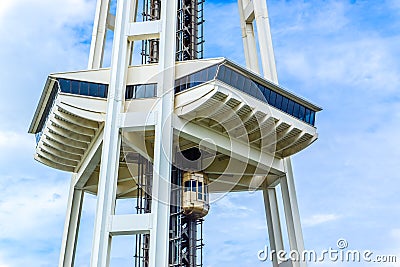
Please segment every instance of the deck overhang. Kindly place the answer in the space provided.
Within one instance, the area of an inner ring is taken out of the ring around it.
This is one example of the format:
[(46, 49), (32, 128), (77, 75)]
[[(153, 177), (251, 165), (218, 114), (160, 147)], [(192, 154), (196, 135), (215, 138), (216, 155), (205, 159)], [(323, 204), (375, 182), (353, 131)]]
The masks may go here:
[[(214, 151), (213, 158), (204, 158), (208, 165), (205, 169), (211, 181), (210, 192), (219, 192), (248, 190), (254, 182), (254, 177), (265, 177), (269, 185), (284, 174), (283, 158), (296, 154), (310, 145), (318, 138), (316, 127), (303, 119), (291, 115), (271, 105), (257, 93), (249, 94), (219, 79), (216, 73), (221, 65), (228, 67), (247, 77), (258, 84), (275, 90), (284, 97), (289, 98), (315, 113), (322, 109), (264, 79), (255, 74), (242, 69), (233, 63), (222, 58), (191, 61), (177, 63), (177, 80), (199, 73), (211, 67), (216, 74), (208, 74), (208, 80), (194, 84), (182, 91), (176, 91), (173, 119), (174, 134), (177, 142), (173, 145), (178, 151), (201, 146), (209, 151)], [(102, 97), (76, 94), (60, 90), (60, 80), (80, 81), (86, 86), (90, 83), (101, 85), (108, 85), (110, 69), (95, 70), (52, 74), (48, 78), (30, 127), (29, 132), (37, 135), (36, 160), (53, 168), (78, 174), (84, 172), (83, 167), (94, 150), (101, 148), (102, 131), (105, 121), (107, 98), (106, 92), (102, 91)], [(159, 95), (148, 98), (125, 99), (123, 111), (120, 115), (120, 127), (123, 134), (118, 185), (118, 198), (136, 197), (137, 178), (133, 175), (128, 158), (138, 154), (152, 162), (154, 155), (154, 131), (158, 109)], [(151, 64), (143, 66), (130, 67), (128, 71), (128, 84), (156, 84), (158, 65)], [(99, 162), (95, 164), (85, 181), (76, 184), (88, 192), (96, 194), (99, 172)], [(251, 85), (254, 91), (257, 86)]]

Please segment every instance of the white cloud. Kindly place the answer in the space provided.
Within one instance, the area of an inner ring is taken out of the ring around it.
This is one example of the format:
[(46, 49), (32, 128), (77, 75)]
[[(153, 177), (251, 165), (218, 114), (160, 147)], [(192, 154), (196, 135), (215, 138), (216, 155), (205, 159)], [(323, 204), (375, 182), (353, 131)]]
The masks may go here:
[(321, 224), (330, 222), (335, 221), (341, 218), (341, 216), (336, 214), (317, 214), (315, 215), (311, 215), (313, 216), (304, 219), (303, 221), (303, 225), (306, 227), (311, 227), (316, 226)]
[(7, 173), (12, 171), (12, 168), (15, 168), (14, 171), (20, 170), (21, 163), (28, 158), (32, 158), (34, 153), (35, 145), (35, 141), (34, 136), (26, 133), (17, 132), (13, 131), (2, 131), (0, 127), (0, 168), (3, 167), (0, 174), (5, 172)]
[(51, 72), (71, 70), (85, 68), (87, 63), (89, 43), (91, 34), (91, 24), (94, 16), (95, 0), (16, 0), (0, 2), (0, 55), (1, 59), (0, 66), (1, 93), (0, 104), (0, 226), (0, 267), (33, 266), (54, 266), (58, 260), (66, 209), (69, 185), (69, 176), (34, 162), (33, 157), (35, 146), (34, 136), (26, 133), (47, 75)]
[(5, 151), (7, 149), (20, 149), (32, 146), (32, 141), (34, 140), (33, 136), (31, 136), (27, 134), (23, 134), (18, 132), (6, 131), (0, 131), (0, 149), (1, 151)]
[(269, 10), (273, 34), (277, 39), (283, 35), (296, 35), (301, 32), (306, 32), (311, 35), (316, 33), (319, 35), (326, 35), (344, 28), (350, 21), (346, 15), (349, 5), (344, 2), (336, 1), (325, 1), (316, 3), (312, 1), (281, 1), (277, 3), (269, 6)]
[(16, 2), (16, 1), (4, 1), (0, 2), (0, 21), (2, 17), (3, 16), (13, 7), (14, 4), (15, 6)]
[[(29, 236), (27, 240), (46, 241), (50, 235), (60, 235), (58, 223), (64, 219), (68, 194), (68, 188), (67, 181), (57, 182), (51, 179), (41, 180), (37, 177), (29, 178), (5, 177), (1, 177), (2, 182), (0, 186), (2, 193), (2, 197), (0, 201), (0, 239), (23, 240)], [(46, 235), (42, 234), (46, 231)]]

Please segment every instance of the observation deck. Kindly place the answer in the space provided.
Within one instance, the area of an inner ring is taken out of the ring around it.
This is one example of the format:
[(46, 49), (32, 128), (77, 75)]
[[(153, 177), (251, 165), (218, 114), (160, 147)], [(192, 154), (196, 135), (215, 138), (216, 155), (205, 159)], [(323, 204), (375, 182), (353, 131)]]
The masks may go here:
[[(216, 146), (216, 153), (206, 170), (211, 182), (224, 174), (226, 180), (215, 184), (214, 188), (210, 187), (210, 192), (219, 192), (227, 190), (224, 186), (235, 175), (240, 182), (235, 184), (234, 190), (242, 190), (249, 186), (249, 180), (259, 168), (263, 169), (276, 176), (283, 172), (282, 158), (292, 155), (304, 149), (317, 139), (316, 114), (321, 108), (248, 70), (224, 58), (177, 62), (175, 88), (171, 88), (175, 93), (175, 110), (173, 116), (174, 132), (179, 141), (178, 147), (182, 150), (197, 146), (201, 140), (213, 135), (219, 143), (205, 145), (210, 149)], [(69, 172), (78, 172), (88, 155), (93, 152), (93, 147), (101, 147), (102, 134), (105, 120), (110, 69), (101, 69), (51, 74), (48, 78), (28, 133), (35, 134), (37, 143), (35, 155), (36, 160), (53, 168)], [(157, 64), (129, 67), (120, 127), (124, 131), (123, 150), (125, 155), (121, 155), (121, 162), (126, 161), (126, 153), (133, 151), (152, 161), (153, 155), (155, 115), (160, 91), (157, 87)], [(133, 191), (128, 189), (136, 186), (136, 182), (128, 168), (129, 162), (119, 168), (119, 197), (134, 197)], [(97, 165), (94, 171), (84, 186), (87, 191), (96, 193), (99, 169)], [(244, 162), (245, 166), (242, 172), (224, 162), (229, 158), (233, 162)]]

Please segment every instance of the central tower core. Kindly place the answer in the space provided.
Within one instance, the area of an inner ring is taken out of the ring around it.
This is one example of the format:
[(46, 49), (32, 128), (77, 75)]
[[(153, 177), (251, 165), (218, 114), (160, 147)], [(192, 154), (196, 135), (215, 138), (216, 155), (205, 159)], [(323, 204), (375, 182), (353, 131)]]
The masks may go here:
[[(199, 59), (203, 58), (203, 53), (204, 35), (203, 31), (204, 15), (204, 0), (199, 0), (195, 1), (191, 0), (178, 0), (177, 17), (177, 27), (176, 60), (179, 61)], [(159, 59), (159, 39), (142, 40), (142, 64), (157, 63)], [(142, 16), (142, 21), (155, 21), (160, 19), (161, 9), (161, 0), (142, 0), (143, 9)]]

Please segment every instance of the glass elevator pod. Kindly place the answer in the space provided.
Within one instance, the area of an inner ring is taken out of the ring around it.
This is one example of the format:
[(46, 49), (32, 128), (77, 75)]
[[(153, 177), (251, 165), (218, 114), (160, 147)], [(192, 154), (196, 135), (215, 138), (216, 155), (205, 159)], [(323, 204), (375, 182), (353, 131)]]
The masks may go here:
[(209, 206), (208, 185), (208, 180), (207, 175), (202, 172), (185, 172), (183, 176), (183, 184), (182, 205), (183, 213), (188, 216), (196, 218), (201, 218), (207, 215), (209, 210)]

